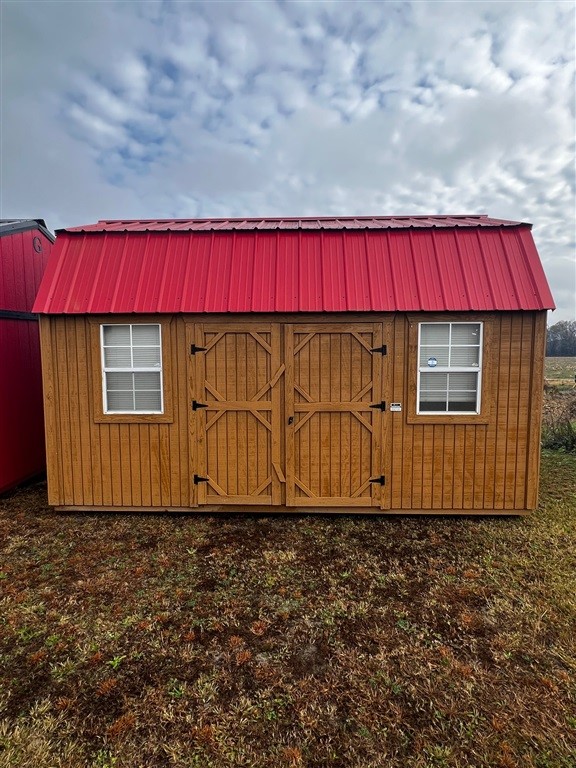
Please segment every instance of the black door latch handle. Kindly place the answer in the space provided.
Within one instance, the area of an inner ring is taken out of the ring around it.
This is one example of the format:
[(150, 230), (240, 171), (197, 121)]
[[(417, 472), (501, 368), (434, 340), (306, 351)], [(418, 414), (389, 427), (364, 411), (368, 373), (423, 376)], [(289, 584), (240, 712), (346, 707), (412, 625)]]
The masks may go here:
[(288, 421), (288, 425), (289, 425), (293, 424), (294, 418), (293, 416), (289, 416)]

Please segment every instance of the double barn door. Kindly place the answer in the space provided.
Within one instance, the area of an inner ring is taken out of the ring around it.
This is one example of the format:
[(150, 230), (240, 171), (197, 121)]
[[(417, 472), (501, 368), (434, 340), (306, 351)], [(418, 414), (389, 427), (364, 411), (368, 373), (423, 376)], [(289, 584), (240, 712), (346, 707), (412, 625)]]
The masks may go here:
[(383, 461), (382, 452), (383, 416), (383, 379), (382, 324), (285, 324), (264, 322), (258, 324), (193, 325), (191, 386), (192, 402), (190, 427), (196, 502), (201, 505), (285, 505), (291, 507), (382, 506)]

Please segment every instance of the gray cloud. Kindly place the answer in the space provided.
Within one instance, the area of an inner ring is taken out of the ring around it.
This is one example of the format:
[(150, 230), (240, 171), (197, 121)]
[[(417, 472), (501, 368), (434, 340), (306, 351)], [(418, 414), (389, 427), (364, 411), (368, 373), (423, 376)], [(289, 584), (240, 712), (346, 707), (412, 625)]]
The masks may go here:
[(426, 2), (106, 3), (30, 2), (2, 3), (2, 216), (43, 216), (52, 228), (117, 217), (478, 212), (534, 222), (534, 233), (559, 309), (553, 320), (575, 316), (574, 6), (564, 2)]

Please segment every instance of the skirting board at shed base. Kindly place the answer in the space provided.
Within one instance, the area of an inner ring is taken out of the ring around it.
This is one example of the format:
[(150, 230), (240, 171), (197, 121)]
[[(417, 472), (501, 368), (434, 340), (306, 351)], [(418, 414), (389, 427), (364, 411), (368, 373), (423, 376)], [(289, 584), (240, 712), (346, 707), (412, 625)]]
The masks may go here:
[(306, 507), (268, 507), (256, 506), (252, 507), (228, 505), (209, 505), (200, 507), (150, 507), (70, 506), (55, 506), (54, 509), (59, 512), (125, 513), (131, 513), (138, 512), (146, 514), (175, 513), (198, 514), (248, 514), (252, 515), (289, 514), (357, 515), (404, 516), (412, 515), (425, 516), (526, 516), (534, 510), (497, 509), (493, 510), (481, 509), (468, 509), (448, 510), (442, 509), (390, 510), (368, 507), (363, 508), (353, 507), (348, 508)]

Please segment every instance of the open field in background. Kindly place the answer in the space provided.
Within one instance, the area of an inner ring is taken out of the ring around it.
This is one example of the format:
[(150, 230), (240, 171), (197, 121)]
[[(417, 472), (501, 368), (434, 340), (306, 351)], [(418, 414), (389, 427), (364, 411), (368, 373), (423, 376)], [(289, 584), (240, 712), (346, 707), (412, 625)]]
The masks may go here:
[(545, 357), (545, 379), (547, 384), (557, 386), (567, 385), (567, 386), (576, 384), (574, 378), (576, 374), (576, 357)]
[(559, 376), (565, 376), (573, 364), (570, 361), (576, 366), (576, 358), (547, 358), (545, 388), (543, 407), (542, 430), (542, 445), (547, 448), (565, 450), (572, 453), (576, 453), (576, 385), (565, 378), (548, 378), (548, 373)]
[(397, 768), (573, 768), (576, 763), (576, 487), (576, 455), (544, 452), (540, 511), (530, 518), (404, 518), (328, 516), (186, 516), (55, 514), (46, 507), (45, 486), (30, 487), (0, 501), (0, 766), (72, 768), (296, 767)]

